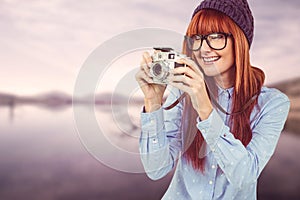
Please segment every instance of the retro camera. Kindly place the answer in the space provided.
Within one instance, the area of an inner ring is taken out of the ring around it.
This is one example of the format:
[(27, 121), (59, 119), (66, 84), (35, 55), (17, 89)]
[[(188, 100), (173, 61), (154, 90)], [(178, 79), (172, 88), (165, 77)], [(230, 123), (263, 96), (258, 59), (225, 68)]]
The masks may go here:
[(180, 64), (175, 62), (175, 60), (186, 57), (185, 55), (176, 52), (171, 48), (154, 48), (155, 52), (152, 56), (152, 62), (150, 66), (150, 74), (152, 78), (154, 83), (159, 84), (167, 84), (167, 78), (170, 74), (169, 71), (174, 68), (179, 67), (185, 66), (184, 64)]

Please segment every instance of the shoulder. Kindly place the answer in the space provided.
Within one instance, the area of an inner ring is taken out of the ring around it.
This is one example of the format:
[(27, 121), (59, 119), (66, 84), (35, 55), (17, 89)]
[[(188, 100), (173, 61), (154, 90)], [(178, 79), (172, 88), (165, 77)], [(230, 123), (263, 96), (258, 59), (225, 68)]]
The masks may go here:
[(259, 96), (259, 99), (265, 103), (276, 101), (281, 102), (289, 102), (289, 98), (284, 93), (279, 90), (275, 88), (271, 88), (267, 87), (263, 86), (265, 87), (262, 87), (261, 92)]
[(258, 103), (257, 105), (254, 109), (252, 113), (253, 125), (255, 126), (259, 124), (259, 123), (264, 124), (274, 124), (272, 125), (278, 124), (280, 128), (282, 126), (286, 120), (290, 107), (290, 101), (288, 97), (283, 93), (279, 90), (275, 88), (262, 87), (261, 92), (258, 98)]
[(263, 86), (265, 87), (262, 87), (261, 92), (259, 95), (258, 100), (258, 104), (260, 108), (261, 109), (266, 110), (270, 110), (279, 107), (284, 106), (289, 107), (290, 105), (290, 101), (288, 97), (284, 93), (279, 90), (275, 88), (271, 88), (267, 87)]

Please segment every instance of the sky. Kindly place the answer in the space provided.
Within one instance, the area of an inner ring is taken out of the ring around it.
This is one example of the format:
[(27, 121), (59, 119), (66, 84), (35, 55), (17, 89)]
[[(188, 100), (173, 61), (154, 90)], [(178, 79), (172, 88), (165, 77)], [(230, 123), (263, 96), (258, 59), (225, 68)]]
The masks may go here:
[[(73, 93), (75, 82), (84, 62), (97, 47), (113, 37), (128, 31), (149, 27), (153, 27), (171, 30), (184, 34), (194, 9), (201, 1), (163, 0), (158, 1), (138, 0), (120, 0), (116, 1), (104, 0), (73, 1), (69, 0), (53, 0), (49, 1), (35, 0), (0, 0), (0, 68), (1, 72), (0, 85), (0, 92), (10, 93), (22, 95), (30, 95), (54, 91), (59, 91), (69, 94)], [(262, 1), (248, 0), (255, 19), (255, 30), (254, 41), (251, 48), (251, 63), (263, 69), (266, 74), (266, 83), (269, 84), (289, 80), (300, 76), (299, 69), (300, 58), (299, 54), (300, 50), (300, 0), (266, 0)], [(120, 58), (119, 62), (114, 62), (122, 66), (139, 63), (139, 55), (133, 56), (126, 58)], [(106, 83), (100, 83), (109, 90), (113, 89), (114, 84), (110, 84), (109, 80)], [(119, 77), (115, 76), (110, 81), (118, 82)]]

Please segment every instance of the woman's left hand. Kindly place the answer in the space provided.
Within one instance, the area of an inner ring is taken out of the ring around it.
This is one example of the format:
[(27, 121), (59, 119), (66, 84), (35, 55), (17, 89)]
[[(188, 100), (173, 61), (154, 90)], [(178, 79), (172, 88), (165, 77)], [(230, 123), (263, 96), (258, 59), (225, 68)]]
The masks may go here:
[(168, 79), (169, 84), (185, 92), (190, 96), (193, 107), (197, 112), (201, 120), (207, 119), (212, 111), (213, 108), (207, 92), (203, 74), (197, 65), (192, 59), (188, 58), (182, 58), (175, 62), (182, 64), (186, 64), (186, 67), (178, 67), (170, 71), (171, 74)]

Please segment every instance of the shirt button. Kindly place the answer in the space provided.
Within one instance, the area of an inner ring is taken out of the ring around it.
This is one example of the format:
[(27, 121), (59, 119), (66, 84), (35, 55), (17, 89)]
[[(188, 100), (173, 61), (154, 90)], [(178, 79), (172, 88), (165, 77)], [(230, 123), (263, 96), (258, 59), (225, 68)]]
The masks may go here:
[(215, 165), (212, 165), (212, 169), (215, 169)]
[(152, 141), (155, 145), (157, 143), (157, 139), (153, 139)]
[(213, 183), (213, 181), (209, 181), (209, 184), (212, 185)]

